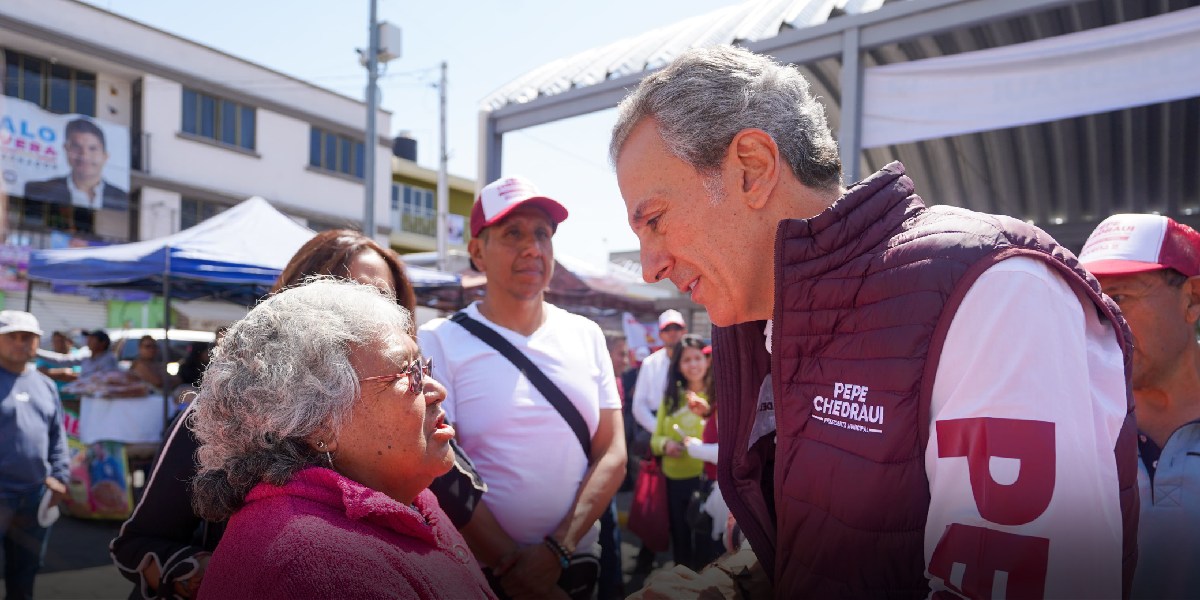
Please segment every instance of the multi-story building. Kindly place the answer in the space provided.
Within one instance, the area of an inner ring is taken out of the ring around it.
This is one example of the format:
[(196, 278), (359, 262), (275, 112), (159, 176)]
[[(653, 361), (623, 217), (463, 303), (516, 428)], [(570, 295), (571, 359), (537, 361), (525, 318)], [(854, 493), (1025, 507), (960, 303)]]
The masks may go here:
[[(0, 5), (0, 51), (4, 64), (0, 110), (0, 165), (8, 198), (6, 248), (9, 271), (18, 270), (23, 252), (46, 247), (126, 242), (160, 237), (191, 226), (248, 197), (261, 195), (281, 211), (316, 230), (346, 226), (360, 228), (364, 212), (365, 103), (75, 0), (8, 0)], [(406, 201), (410, 189), (420, 192), (429, 180), (427, 171), (413, 165), (399, 167), (398, 186), (393, 188), (391, 140), (381, 137), (376, 144), (374, 236), (382, 242), (394, 241), (403, 249), (431, 249), (432, 237), (415, 209), (429, 205), (426, 198)], [(35, 289), (33, 310), (50, 328), (114, 325), (108, 315), (121, 305)], [(81, 194), (70, 169), (85, 162), (83, 150), (68, 137), (92, 133), (97, 127), (103, 134), (89, 161), (100, 156), (105, 191)], [(24, 281), (7, 277), (5, 306), (17, 308), (24, 306)], [(471, 182), (452, 177), (453, 203), (474, 192)], [(377, 131), (390, 132), (390, 113), (378, 111)], [(67, 125), (82, 118), (94, 128), (81, 133), (81, 125)]]
[[(391, 190), (390, 235), (391, 246), (402, 254), (437, 250), (437, 186), (438, 172), (416, 164), (416, 141), (401, 134), (394, 141), (392, 164), (393, 185)], [(474, 200), (476, 186), (473, 180), (453, 175), (447, 175), (449, 205), (447, 249), (464, 251), (469, 237), (469, 216)]]

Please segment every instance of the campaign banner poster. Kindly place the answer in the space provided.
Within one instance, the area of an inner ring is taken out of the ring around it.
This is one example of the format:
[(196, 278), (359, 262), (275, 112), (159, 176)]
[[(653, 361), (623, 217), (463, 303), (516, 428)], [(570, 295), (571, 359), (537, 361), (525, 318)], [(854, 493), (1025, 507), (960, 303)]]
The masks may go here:
[(127, 210), (130, 181), (130, 135), (127, 127), (79, 114), (53, 114), (26, 100), (8, 97), (0, 105), (0, 171), (5, 192), (9, 195), (55, 204), (68, 204), (92, 209)]

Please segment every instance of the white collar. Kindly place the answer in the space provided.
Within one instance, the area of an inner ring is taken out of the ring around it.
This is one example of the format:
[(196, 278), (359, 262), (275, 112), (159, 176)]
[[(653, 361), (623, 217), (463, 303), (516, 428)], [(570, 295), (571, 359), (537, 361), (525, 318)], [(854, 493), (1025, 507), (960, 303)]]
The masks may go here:
[(73, 205), (96, 209), (103, 207), (103, 199), (105, 188), (105, 184), (103, 180), (98, 183), (94, 189), (94, 198), (89, 197), (87, 193), (76, 186), (72, 177), (68, 174), (66, 178), (68, 187)]

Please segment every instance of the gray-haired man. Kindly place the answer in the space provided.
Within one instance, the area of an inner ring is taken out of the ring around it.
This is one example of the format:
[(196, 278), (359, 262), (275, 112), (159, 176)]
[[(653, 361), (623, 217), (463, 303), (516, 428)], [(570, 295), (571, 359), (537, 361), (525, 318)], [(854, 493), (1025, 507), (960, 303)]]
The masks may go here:
[(640, 239), (643, 271), (648, 282), (667, 279), (707, 308), (715, 326), (713, 358), (720, 419), (719, 487), (781, 597), (919, 597), (948, 592), (976, 598), (1002, 592), (1007, 597), (1112, 597), (1128, 592), (1135, 558), (1136, 512), (1134, 431), (1123, 361), (1129, 333), (1117, 310), (1072, 256), (1044, 233), (1017, 220), (941, 206), (926, 207), (898, 162), (845, 189), (837, 149), (820, 106), (797, 69), (746, 51), (722, 47), (689, 51), (644, 81), (622, 104), (610, 149), (631, 226)]

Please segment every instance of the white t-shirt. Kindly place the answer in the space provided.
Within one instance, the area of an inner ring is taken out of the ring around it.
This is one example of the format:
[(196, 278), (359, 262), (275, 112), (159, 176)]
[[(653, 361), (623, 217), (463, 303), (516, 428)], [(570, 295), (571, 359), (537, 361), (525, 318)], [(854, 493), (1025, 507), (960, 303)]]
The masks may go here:
[[(1022, 257), (1002, 261), (986, 270), (967, 292), (950, 325), (934, 383), (930, 413), (932, 420), (925, 459), (931, 498), (925, 536), (925, 554), (927, 567), (951, 524), (988, 529), (993, 536), (1025, 536), (1006, 539), (1028, 563), (993, 579), (992, 597), (1005, 597), (998, 588), (1007, 584), (1007, 598), (1019, 594), (1020, 579), (1039, 568), (1036, 547), (1046, 547), (1044, 598), (1113, 598), (1121, 596), (1122, 523), (1114, 448), (1127, 410), (1123, 358), (1110, 323), (1101, 321), (1090, 300), (1072, 290), (1066, 281), (1040, 260)], [(972, 484), (967, 458), (950, 449), (955, 429), (968, 435), (974, 450), (986, 445), (992, 455), (983, 478)], [(949, 570), (953, 586), (962, 590), (964, 571), (972, 568), (959, 563)], [(930, 575), (933, 593), (946, 588), (942, 579)], [(992, 507), (982, 516), (976, 498)], [(986, 434), (976, 428), (982, 419), (989, 419)]]
[[(590, 462), (572, 431), (559, 413), (509, 360), (458, 324), (438, 318), (421, 327), (417, 336), (423, 353), (434, 361), (432, 375), (449, 391), (443, 406), (456, 431), (458, 440), (489, 489), (483, 498), (503, 529), (521, 545), (540, 543), (569, 513)], [(598, 427), (601, 409), (620, 409), (621, 405), (602, 331), (594, 322), (544, 303), (546, 321), (529, 337), (495, 324), (482, 315), (475, 302), (464, 310), (468, 315), (495, 330), (527, 356), (554, 382), (580, 411), (593, 438)], [(600, 529), (596, 523), (577, 546), (581, 552), (591, 551)]]
[(670, 365), (670, 358), (665, 347), (654, 352), (643, 361), (638, 373), (637, 381), (635, 387), (632, 408), (634, 419), (645, 431), (654, 432), (657, 426), (656, 413), (662, 403)]

